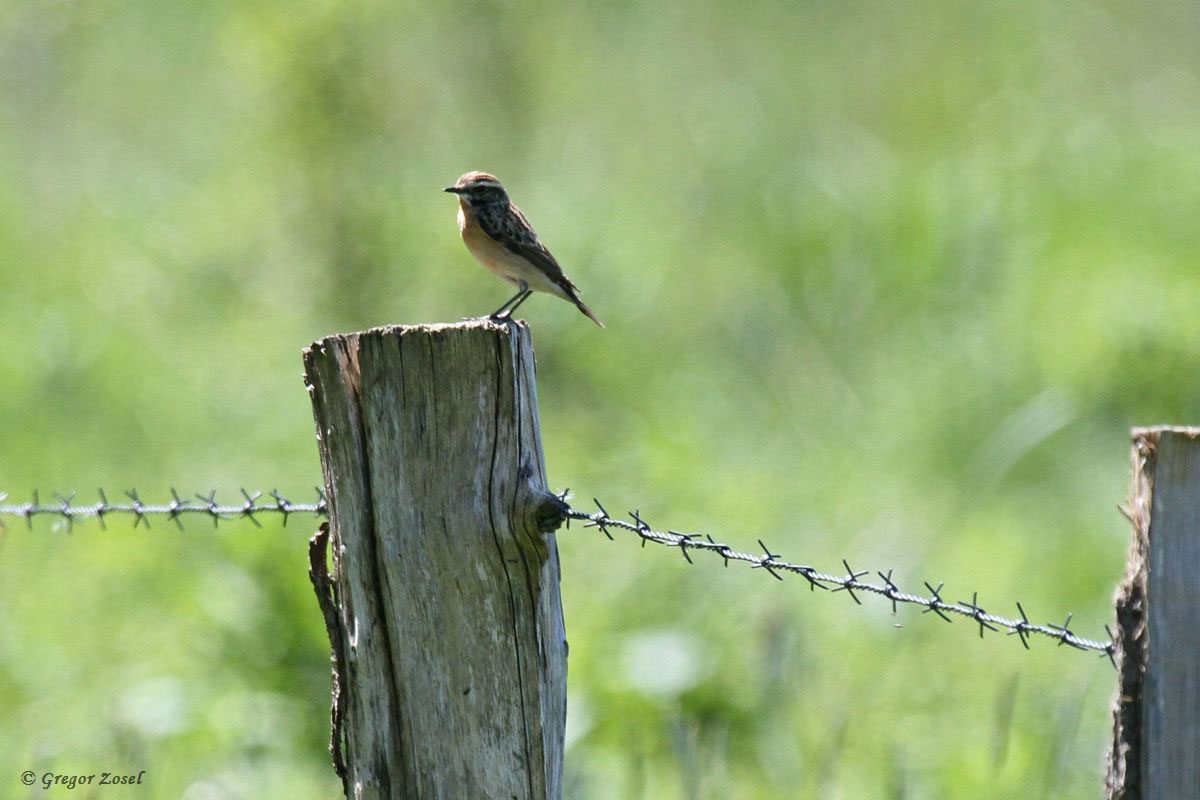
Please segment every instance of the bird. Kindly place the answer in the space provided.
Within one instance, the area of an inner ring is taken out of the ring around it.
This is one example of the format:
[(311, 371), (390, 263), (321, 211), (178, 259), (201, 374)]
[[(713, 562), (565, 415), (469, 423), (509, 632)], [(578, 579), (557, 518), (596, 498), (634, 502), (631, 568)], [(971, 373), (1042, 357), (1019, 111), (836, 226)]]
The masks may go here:
[(579, 297), (579, 289), (565, 274), (558, 262), (541, 241), (523, 213), (510, 199), (507, 190), (494, 175), (479, 171), (472, 171), (461, 175), (453, 186), (446, 187), (443, 191), (455, 194), (459, 199), (458, 223), (461, 236), (469, 251), (483, 266), (518, 288), (518, 292), (488, 317), (495, 321), (509, 320), (516, 309), (535, 291), (547, 292), (572, 302), (582, 313), (603, 329), (603, 323)]

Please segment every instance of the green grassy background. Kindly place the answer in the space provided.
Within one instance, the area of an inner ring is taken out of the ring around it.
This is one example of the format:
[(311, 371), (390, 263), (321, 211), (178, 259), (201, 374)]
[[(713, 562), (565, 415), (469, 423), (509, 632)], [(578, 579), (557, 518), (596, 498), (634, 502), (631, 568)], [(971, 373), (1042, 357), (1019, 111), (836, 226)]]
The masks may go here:
[[(1199, 421), (1200, 12), (1194, 3), (757, 3), (31, 2), (0, 4), (0, 489), (24, 500), (30, 490), (217, 490), (231, 500), (241, 484), (307, 497), (320, 475), (299, 350), (320, 335), (388, 323), (442, 321), (491, 311), (509, 290), (474, 264), (458, 240), (447, 185), (468, 168), (499, 174), (609, 328), (601, 332), (563, 301), (538, 295), (521, 309), (535, 328), (545, 455), (553, 482), (670, 528), (706, 531), (747, 550), (761, 537), (786, 558), (825, 567), (893, 568), (902, 588), (946, 580), (947, 595), (1010, 613), (1019, 599), (1038, 622), (1074, 614), (1080, 634), (1101, 637), (1124, 559), (1128, 528), (1114, 509), (1126, 492), (1130, 425)], [(559, 536), (570, 653), (569, 798), (1096, 798), (1115, 676), (1106, 660), (1036, 642), (1032, 647), (873, 602), (809, 593), (803, 586), (574, 529)], [(26, 797), (19, 772), (148, 771), (139, 797), (331, 797), (340, 791), (325, 753), (329, 652), (304, 570), (309, 520), (259, 530), (247, 524), (64, 529), (7, 523), (0, 544), (0, 797)]]

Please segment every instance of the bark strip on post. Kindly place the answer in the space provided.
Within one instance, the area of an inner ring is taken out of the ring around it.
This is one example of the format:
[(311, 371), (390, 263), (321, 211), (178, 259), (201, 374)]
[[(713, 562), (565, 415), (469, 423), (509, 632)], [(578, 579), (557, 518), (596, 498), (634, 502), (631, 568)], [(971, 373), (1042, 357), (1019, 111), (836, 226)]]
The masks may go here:
[(541, 446), (530, 332), (524, 324), (471, 321), (452, 325), (390, 327), (325, 338), (305, 350), (306, 379), (312, 399), (329, 508), (334, 571), (335, 650), (343, 659), (335, 699), (341, 706), (342, 731), (334, 731), (345, 757), (347, 794), (356, 798), (560, 798), (566, 699), (566, 641), (560, 602), (558, 557), (552, 531), (562, 522), (562, 503), (548, 492)]
[(1114, 730), (1106, 783), (1109, 800), (1166, 800), (1176, 798), (1200, 798), (1200, 579), (1200, 428), (1141, 428), (1133, 430), (1133, 486), (1128, 514), (1133, 524), (1133, 541), (1126, 575), (1117, 598), (1117, 651), (1120, 669), (1118, 692), (1113, 706)]

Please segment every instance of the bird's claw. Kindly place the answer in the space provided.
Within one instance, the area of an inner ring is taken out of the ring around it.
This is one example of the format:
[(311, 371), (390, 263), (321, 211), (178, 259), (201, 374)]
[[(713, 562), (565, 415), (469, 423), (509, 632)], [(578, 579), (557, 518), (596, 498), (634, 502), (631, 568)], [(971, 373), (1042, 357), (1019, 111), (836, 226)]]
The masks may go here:
[(493, 314), (486, 317), (486, 319), (494, 323), (501, 324), (506, 324), (515, 322), (510, 315), (506, 313), (507, 314)]

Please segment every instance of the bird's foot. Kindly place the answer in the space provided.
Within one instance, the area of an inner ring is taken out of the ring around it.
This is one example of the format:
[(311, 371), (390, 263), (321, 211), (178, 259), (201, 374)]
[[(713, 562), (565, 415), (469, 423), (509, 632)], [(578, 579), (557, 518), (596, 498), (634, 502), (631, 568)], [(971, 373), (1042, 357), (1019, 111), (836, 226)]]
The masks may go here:
[(486, 319), (494, 323), (502, 324), (515, 323), (510, 314), (508, 312), (503, 314), (493, 314), (486, 317)]
[(516, 323), (509, 315), (505, 314), (501, 315), (492, 314), (479, 316), (463, 317), (459, 321), (468, 322), (490, 322), (496, 324)]

